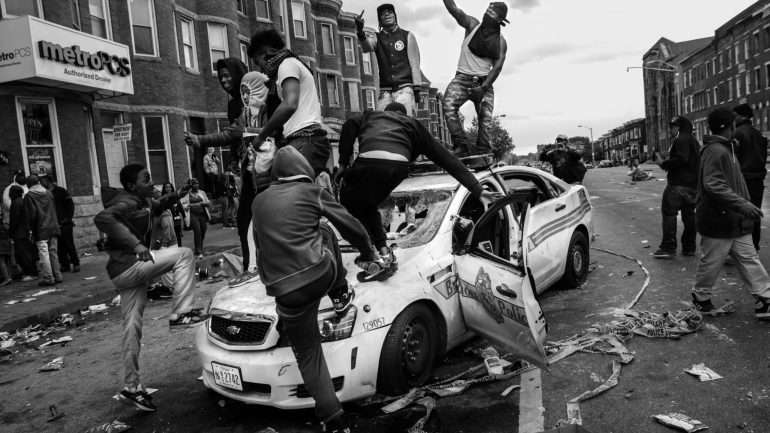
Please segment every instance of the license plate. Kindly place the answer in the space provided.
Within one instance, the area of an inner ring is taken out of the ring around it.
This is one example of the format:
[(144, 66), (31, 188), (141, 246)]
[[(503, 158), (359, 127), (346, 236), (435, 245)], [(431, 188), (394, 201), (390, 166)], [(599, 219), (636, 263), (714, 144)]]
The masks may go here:
[(215, 383), (220, 386), (232, 389), (239, 391), (243, 391), (242, 377), (240, 368), (212, 362), (212, 369)]

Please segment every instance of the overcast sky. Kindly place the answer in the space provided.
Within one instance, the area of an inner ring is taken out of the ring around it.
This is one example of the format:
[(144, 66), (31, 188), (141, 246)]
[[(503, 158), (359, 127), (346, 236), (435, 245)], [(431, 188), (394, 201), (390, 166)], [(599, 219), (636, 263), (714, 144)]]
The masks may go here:
[[(592, 127), (594, 139), (627, 120), (644, 117), (643, 85), (641, 69), (626, 71), (626, 66), (639, 66), (643, 54), (662, 36), (677, 42), (714, 35), (715, 29), (754, 2), (749, 0), (508, 0), (510, 24), (502, 29), (510, 47), (503, 71), (495, 85), (497, 114), (505, 114), (502, 123), (512, 136), (519, 154), (535, 151), (536, 144), (551, 143), (559, 133), (588, 136), (588, 130), (576, 127), (583, 124)], [(444, 8), (442, 0), (391, 1), (396, 5), (400, 26), (415, 33), (421, 50), (422, 68), (434, 86), (443, 91), (455, 73), (463, 31)], [(376, 27), (376, 7), (382, 2), (377, 0), (344, 0), (343, 10), (357, 13), (365, 9), (366, 25)], [(468, 14), (480, 18), (489, 2), (482, 0), (456, 0), (456, 4)], [(467, 117), (475, 115), (469, 103), (462, 110)]]

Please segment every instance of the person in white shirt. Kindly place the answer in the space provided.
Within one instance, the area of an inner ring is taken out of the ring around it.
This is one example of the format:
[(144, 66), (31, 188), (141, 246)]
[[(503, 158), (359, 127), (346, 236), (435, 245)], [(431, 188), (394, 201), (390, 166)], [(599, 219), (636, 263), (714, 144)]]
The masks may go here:
[(219, 157), (215, 153), (216, 149), (213, 147), (209, 147), (206, 154), (203, 159), (203, 166), (206, 179), (206, 183), (213, 197), (217, 197), (220, 169), (219, 165), (220, 165)]
[(24, 196), (28, 191), (26, 184), (26, 178), (23, 172), (19, 169), (14, 175), (11, 183), (4, 188), (2, 195), (2, 222), (6, 225), (10, 223), (10, 209), (12, 202), (10, 195), (10, 189), (14, 186), (18, 186), (22, 188)]
[(259, 28), (253, 36), (247, 53), (269, 78), (280, 101), (276, 106), (271, 106), (268, 99), (268, 119), (263, 126), (258, 138), (255, 149), (269, 137), (275, 137), (281, 128), (284, 139), (278, 146), (292, 145), (307, 159), (317, 176), (327, 165), (332, 150), (322, 125), (321, 108), (313, 72), (296, 55), (286, 48), (283, 38), (272, 26)]

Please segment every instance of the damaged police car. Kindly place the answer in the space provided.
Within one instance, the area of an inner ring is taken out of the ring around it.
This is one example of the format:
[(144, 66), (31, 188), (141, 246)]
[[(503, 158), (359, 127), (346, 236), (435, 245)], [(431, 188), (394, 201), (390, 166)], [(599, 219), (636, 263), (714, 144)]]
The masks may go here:
[[(358, 400), (377, 393), (398, 394), (425, 383), (445, 353), (477, 333), (516, 356), (545, 366), (546, 322), (536, 296), (559, 281), (572, 287), (581, 284), (587, 276), (592, 225), (591, 205), (585, 187), (567, 184), (542, 170), (520, 166), (504, 166), (475, 173), (485, 188), (507, 194), (489, 206), (474, 198), (448, 174), (424, 174), (407, 178), (380, 207), (399, 261), (399, 270), (384, 282), (360, 283), (354, 280), (358, 269), (353, 262), (358, 252), (342, 247), (351, 287), (357, 291), (353, 306), (341, 317), (335, 315), (327, 297), (322, 301), (318, 324), (323, 340), (323, 350), (340, 401)], [(222, 395), (243, 402), (291, 409), (313, 407), (314, 403), (303, 383), (290, 343), (281, 334), (274, 299), (266, 295), (265, 287), (258, 282), (220, 290), (211, 301), (208, 321), (197, 329), (196, 342), (205, 386)]]

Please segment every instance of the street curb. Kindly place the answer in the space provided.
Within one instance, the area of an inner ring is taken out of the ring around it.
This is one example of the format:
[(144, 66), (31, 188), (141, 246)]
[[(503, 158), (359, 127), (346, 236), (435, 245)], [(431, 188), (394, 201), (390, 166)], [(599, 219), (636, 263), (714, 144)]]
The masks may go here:
[[(96, 293), (88, 296), (53, 307), (41, 312), (33, 313), (27, 316), (16, 319), (3, 323), (0, 327), (0, 332), (12, 332), (25, 327), (37, 324), (47, 324), (53, 321), (62, 314), (67, 313), (76, 313), (83, 309), (95, 304), (108, 303), (118, 294), (117, 290), (113, 289), (108, 291)], [(208, 261), (227, 253), (233, 254), (240, 251), (239, 247), (218, 252), (203, 259)]]

